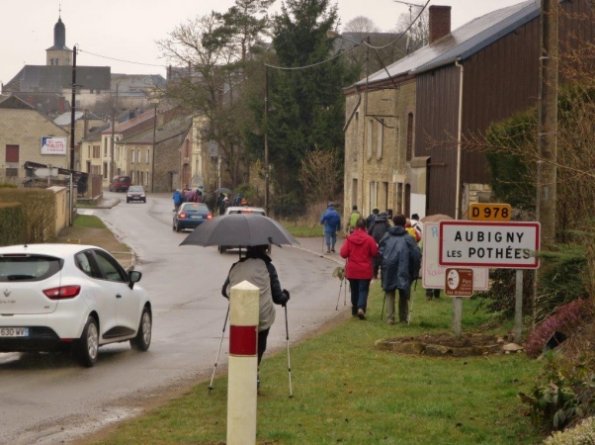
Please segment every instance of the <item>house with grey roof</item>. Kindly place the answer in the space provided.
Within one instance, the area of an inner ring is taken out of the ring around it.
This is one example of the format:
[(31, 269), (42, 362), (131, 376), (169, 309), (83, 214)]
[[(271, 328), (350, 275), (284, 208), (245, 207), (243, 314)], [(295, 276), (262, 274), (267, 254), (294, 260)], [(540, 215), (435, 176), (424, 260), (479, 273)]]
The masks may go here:
[[(53, 118), (70, 110), (72, 97), (73, 67), (72, 68), (73, 50), (66, 46), (65, 26), (60, 17), (54, 27), (54, 44), (46, 50), (46, 65), (25, 65), (12, 79), (2, 86), (2, 93), (15, 95), (31, 105), (41, 112)], [(149, 105), (147, 93), (151, 90), (164, 88), (166, 81), (160, 74), (112, 74), (110, 66), (86, 66), (76, 65), (76, 88), (75, 105), (77, 110), (90, 110), (103, 117), (110, 116), (113, 109), (145, 107)]]
[(70, 155), (69, 132), (57, 125), (33, 107), (15, 96), (1, 96), (0, 101), (0, 182), (7, 182), (21, 185), (28, 175), (24, 163), (33, 162), (66, 169), (70, 166)]
[[(450, 32), (450, 7), (430, 6), (430, 44), (361, 80), (346, 90), (345, 209), (355, 203), (366, 212), (374, 208), (392, 208), (395, 213), (446, 214), (455, 217), (465, 217), (467, 203), (483, 195), (489, 196), (490, 174), (484, 152), (467, 142), (481, 134), (492, 124), (536, 104), (539, 86), (540, 0), (530, 0), (497, 10), (475, 19), (455, 30)], [(592, 3), (588, 0), (562, 1), (559, 25), (561, 53), (595, 40), (592, 22), (581, 17), (592, 18)]]

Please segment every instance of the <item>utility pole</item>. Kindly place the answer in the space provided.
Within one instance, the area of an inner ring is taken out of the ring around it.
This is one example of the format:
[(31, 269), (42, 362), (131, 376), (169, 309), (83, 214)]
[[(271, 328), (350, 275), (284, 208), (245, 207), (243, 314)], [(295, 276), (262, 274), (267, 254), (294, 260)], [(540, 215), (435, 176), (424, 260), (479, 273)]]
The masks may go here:
[(264, 124), (265, 128), (264, 139), (264, 156), (265, 178), (265, 190), (264, 203), (266, 214), (269, 215), (269, 183), (270, 177), (269, 158), (268, 135), (268, 113), (269, 107), (268, 88), (269, 90), (268, 81), (268, 67), (265, 63), (265, 76), (264, 117)]
[(73, 48), (72, 71), (71, 99), (71, 110), (70, 153), (70, 161), (69, 166), (70, 170), (75, 170), (75, 114), (76, 104), (75, 100), (76, 92), (76, 63), (77, 49), (75, 45)]
[(152, 139), (151, 162), (151, 176), (150, 189), (152, 193), (155, 192), (154, 187), (155, 165), (155, 160), (156, 138), (157, 118), (157, 114), (158, 100), (155, 98), (153, 98), (154, 102), (154, 111), (153, 126)]
[[(69, 168), (70, 172), (69, 177), (69, 226), (73, 226), (74, 216), (74, 211), (75, 203), (73, 181), (73, 177), (75, 166), (75, 127), (76, 105), (76, 62), (77, 50), (76, 45), (73, 48), (72, 71), (71, 102), (71, 114), (70, 149), (70, 157)], [(51, 172), (51, 165), (50, 170)], [(48, 180), (49, 182), (49, 175)]]
[[(558, 38), (558, 0), (542, 0), (541, 18), (540, 47), (539, 95), (538, 118), (538, 157), (536, 169), (536, 217), (541, 225), (541, 234), (542, 246), (548, 248), (555, 242), (556, 228), (557, 178), (557, 145), (558, 117), (557, 113), (558, 99), (558, 83), (559, 61)], [(540, 270), (536, 269), (533, 283), (532, 324), (536, 322)]]
[(539, 156), (537, 168), (537, 184), (536, 205), (537, 217), (541, 224), (541, 236), (543, 244), (547, 246), (555, 242), (556, 226), (557, 156), (558, 108), (558, 84), (559, 62), (558, 35), (558, 0), (542, 0), (541, 25), (540, 84), (540, 95), (538, 131), (538, 142)]
[(119, 83), (116, 83), (116, 97), (115, 102), (112, 94), (112, 98), (111, 123), (111, 133), (110, 154), (109, 173), (108, 179), (111, 180), (115, 176), (114, 172), (115, 168), (115, 161), (114, 157), (115, 153), (115, 120), (116, 108), (118, 97)]

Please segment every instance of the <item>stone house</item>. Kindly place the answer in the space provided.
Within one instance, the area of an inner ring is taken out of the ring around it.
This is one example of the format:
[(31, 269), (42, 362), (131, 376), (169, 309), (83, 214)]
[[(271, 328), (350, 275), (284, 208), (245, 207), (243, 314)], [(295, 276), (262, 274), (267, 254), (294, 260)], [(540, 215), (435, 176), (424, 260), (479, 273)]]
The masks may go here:
[(28, 161), (68, 169), (70, 165), (70, 154), (69, 133), (42, 114), (16, 96), (0, 97), (0, 182), (22, 183), (27, 176), (24, 164)]
[(168, 116), (164, 113), (158, 116), (155, 132), (151, 129), (123, 138), (118, 142), (118, 146), (126, 158), (125, 166), (127, 174), (131, 176), (133, 184), (143, 185), (148, 192), (169, 192), (176, 188), (176, 183), (180, 166), (181, 153), (185, 147), (190, 146), (192, 117), (187, 115)]
[[(444, 213), (454, 217), (464, 217), (468, 203), (480, 199), (489, 199), (490, 174), (484, 153), (467, 142), (485, 133), (490, 124), (536, 104), (539, 83), (539, 33), (540, 1), (530, 0), (483, 15), (451, 32), (450, 27), (450, 6), (430, 6), (430, 43), (347, 89), (347, 126), (345, 152), (345, 209), (356, 203), (365, 213), (374, 208), (393, 208), (395, 213), (420, 214)], [(592, 22), (592, 3), (586, 0), (560, 2), (560, 53), (594, 42)], [(380, 119), (398, 122), (396, 127), (401, 130), (401, 138), (385, 140), (386, 133), (377, 137)], [(380, 160), (369, 155), (383, 139), (383, 152), (394, 151), (399, 153)], [(364, 125), (354, 118), (358, 111), (363, 115)], [(353, 153), (367, 153), (355, 162)], [(383, 107), (379, 105), (382, 101), (399, 103)], [(384, 188), (388, 189), (388, 199), (383, 196)], [(396, 113), (384, 116), (385, 109)], [(411, 95), (404, 93), (408, 84)]]

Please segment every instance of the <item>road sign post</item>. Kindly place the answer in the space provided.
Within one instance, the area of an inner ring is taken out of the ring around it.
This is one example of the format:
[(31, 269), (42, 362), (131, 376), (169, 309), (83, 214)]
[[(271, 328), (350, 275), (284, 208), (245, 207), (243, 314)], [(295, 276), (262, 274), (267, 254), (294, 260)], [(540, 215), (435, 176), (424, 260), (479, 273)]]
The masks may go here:
[(445, 294), (453, 297), (453, 331), (456, 337), (460, 337), (462, 330), (462, 297), (471, 297), (473, 293), (473, 269), (453, 268), (447, 268), (445, 275)]

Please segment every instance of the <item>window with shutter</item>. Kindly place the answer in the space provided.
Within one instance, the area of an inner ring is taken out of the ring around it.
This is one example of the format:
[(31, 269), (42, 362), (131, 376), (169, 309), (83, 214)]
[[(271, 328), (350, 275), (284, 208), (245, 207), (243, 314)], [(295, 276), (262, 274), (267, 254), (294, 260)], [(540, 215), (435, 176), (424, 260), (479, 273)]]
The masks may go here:
[(6, 156), (5, 160), (7, 163), (10, 162), (18, 163), (19, 161), (19, 145), (6, 145)]

